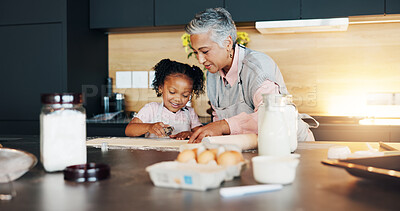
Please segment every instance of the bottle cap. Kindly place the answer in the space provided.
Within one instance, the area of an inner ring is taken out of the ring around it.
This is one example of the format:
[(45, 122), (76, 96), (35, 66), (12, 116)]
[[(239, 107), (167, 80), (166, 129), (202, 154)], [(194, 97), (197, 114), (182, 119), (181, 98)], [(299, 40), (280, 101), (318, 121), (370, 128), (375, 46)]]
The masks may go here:
[(108, 165), (104, 164), (88, 163), (89, 164), (74, 165), (66, 167), (63, 172), (64, 172), (64, 180), (72, 181), (77, 182), (93, 182), (109, 178), (110, 176), (110, 168)]

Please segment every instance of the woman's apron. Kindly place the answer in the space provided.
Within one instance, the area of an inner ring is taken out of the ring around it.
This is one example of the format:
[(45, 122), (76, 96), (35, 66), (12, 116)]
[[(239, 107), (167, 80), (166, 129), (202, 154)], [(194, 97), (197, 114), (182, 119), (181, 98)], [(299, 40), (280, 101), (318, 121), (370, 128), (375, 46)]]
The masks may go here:
[[(214, 109), (217, 115), (220, 120), (235, 116), (243, 112), (250, 114), (250, 113), (254, 113), (254, 108), (252, 108), (245, 102), (244, 97), (244, 90), (243, 90), (241, 77), (240, 75), (243, 63), (240, 61), (238, 69), (238, 78), (234, 85), (226, 84), (230, 87), (225, 89), (225, 85), (222, 77), (219, 77), (216, 83), (216, 89), (215, 100), (212, 104), (214, 105)], [(239, 58), (244, 58), (244, 50), (239, 52)]]
[[(244, 90), (242, 86), (242, 83), (240, 74), (242, 69), (243, 63), (239, 60), (238, 74), (238, 78), (236, 83), (232, 87), (226, 88), (222, 77), (218, 77), (218, 80), (216, 80), (216, 89), (215, 100), (211, 103), (214, 105), (214, 109), (217, 115), (220, 120), (229, 118), (237, 115), (243, 112), (249, 114), (254, 113), (254, 108), (252, 108), (245, 102), (244, 97)], [(313, 135), (311, 131), (309, 133), (309, 125), (301, 119), (302, 115), (298, 115), (298, 126), (297, 137), (299, 141), (313, 141), (314, 139)], [(244, 57), (244, 51), (239, 51), (239, 59)], [(317, 124), (319, 123), (316, 120), (312, 118)], [(229, 84), (226, 86), (230, 86)]]

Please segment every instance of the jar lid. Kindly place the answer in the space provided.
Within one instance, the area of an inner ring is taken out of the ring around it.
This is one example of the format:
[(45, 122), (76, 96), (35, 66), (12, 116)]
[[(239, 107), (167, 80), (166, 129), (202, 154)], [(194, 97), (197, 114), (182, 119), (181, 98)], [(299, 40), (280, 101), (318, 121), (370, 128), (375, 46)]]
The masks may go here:
[(74, 165), (66, 167), (63, 172), (64, 172), (64, 180), (72, 181), (77, 182), (93, 182), (109, 178), (110, 176), (110, 168), (108, 165), (104, 164), (88, 163), (89, 164)]
[(48, 93), (46, 94), (42, 94), (41, 97), (41, 102), (44, 104), (81, 104), (82, 102), (82, 94), (80, 93)]

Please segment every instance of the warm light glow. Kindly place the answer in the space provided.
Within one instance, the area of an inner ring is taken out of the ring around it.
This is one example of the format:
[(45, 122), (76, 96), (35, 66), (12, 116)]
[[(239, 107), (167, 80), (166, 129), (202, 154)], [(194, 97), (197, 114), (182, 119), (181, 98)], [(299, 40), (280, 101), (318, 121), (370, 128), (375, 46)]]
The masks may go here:
[(366, 105), (367, 111), (367, 115), (365, 116), (371, 117), (390, 118), (394, 118), (399, 117), (400, 119), (400, 105), (368, 105), (367, 107)]
[(379, 119), (371, 118), (367, 118), (365, 119), (359, 120), (359, 124), (362, 125), (400, 125), (400, 119)]
[[(334, 96), (330, 98), (328, 112), (330, 116), (351, 116), (368, 117), (368, 119), (372, 119), (376, 122), (374, 123), (390, 124), (390, 125), (394, 122), (396, 122), (394, 118), (400, 118), (400, 105), (367, 105), (367, 101), (365, 96), (361, 95), (350, 95), (348, 96)], [(385, 121), (380, 121), (386, 118), (391, 118), (389, 122)], [(374, 119), (379, 117), (380, 120)], [(370, 121), (371, 120), (365, 120)]]
[(365, 97), (358, 95), (350, 95), (348, 96), (332, 96), (330, 99), (328, 109), (328, 115), (331, 116), (366, 116), (367, 112), (366, 103)]

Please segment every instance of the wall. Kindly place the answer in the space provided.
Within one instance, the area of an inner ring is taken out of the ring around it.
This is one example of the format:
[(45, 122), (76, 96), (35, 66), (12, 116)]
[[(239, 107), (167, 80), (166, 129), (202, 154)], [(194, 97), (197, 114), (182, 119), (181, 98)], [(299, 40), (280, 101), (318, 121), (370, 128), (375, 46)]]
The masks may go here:
[[(238, 31), (248, 32), (251, 40), (248, 47), (265, 53), (272, 57), (277, 63), (283, 75), (289, 91), (293, 96), (300, 112), (304, 112), (313, 115), (325, 116), (334, 115), (338, 116), (345, 115), (367, 115), (366, 99), (369, 92), (400, 92), (400, 22), (395, 23), (363, 24), (351, 24), (346, 32), (305, 33), (295, 34), (263, 35), (253, 28), (238, 28)], [(168, 58), (182, 62), (199, 65), (194, 58), (187, 59), (180, 38), (183, 31), (147, 33), (109, 34), (109, 76), (115, 78), (115, 71), (135, 71), (150, 70), (159, 61), (164, 58)], [(115, 92), (121, 92), (126, 94), (126, 109), (136, 111), (149, 101), (159, 100), (152, 89), (114, 89)], [(207, 116), (206, 110), (209, 106), (205, 95), (193, 102), (193, 105), (200, 116)], [(352, 17), (350, 21), (369, 20), (368, 17)], [(398, 14), (392, 18), (400, 19)]]

